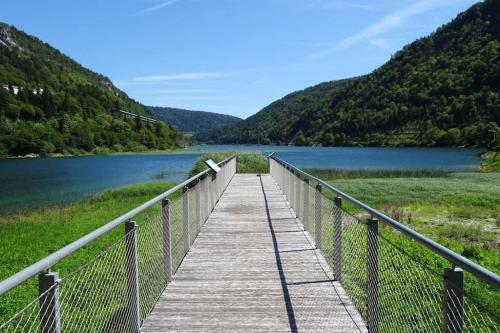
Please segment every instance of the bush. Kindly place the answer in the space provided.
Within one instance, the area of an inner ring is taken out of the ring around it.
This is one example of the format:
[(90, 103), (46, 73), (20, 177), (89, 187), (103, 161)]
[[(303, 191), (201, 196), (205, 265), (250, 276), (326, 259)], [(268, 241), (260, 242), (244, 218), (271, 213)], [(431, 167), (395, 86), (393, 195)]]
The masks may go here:
[[(267, 161), (263, 155), (250, 153), (239, 153), (237, 156), (237, 173), (268, 173), (268, 168)], [(211, 153), (202, 155), (195, 163), (189, 174), (190, 177), (195, 175), (201, 172), (207, 168), (205, 161), (210, 159), (217, 163), (218, 163), (226, 159), (232, 155), (235, 155), (231, 152), (218, 152), (216, 153)]]
[(242, 154), (237, 156), (237, 173), (267, 173), (269, 172), (268, 168), (268, 164), (266, 159), (263, 155), (257, 154)]
[(93, 154), (98, 155), (108, 155), (112, 153), (112, 150), (106, 147), (97, 147), (92, 150), (92, 152)]
[(482, 235), (482, 229), (478, 226), (470, 226), (459, 224), (449, 224), (442, 227), (438, 232), (439, 236), (448, 239), (462, 240), (467, 240), (473, 242), (479, 241), (483, 238)]

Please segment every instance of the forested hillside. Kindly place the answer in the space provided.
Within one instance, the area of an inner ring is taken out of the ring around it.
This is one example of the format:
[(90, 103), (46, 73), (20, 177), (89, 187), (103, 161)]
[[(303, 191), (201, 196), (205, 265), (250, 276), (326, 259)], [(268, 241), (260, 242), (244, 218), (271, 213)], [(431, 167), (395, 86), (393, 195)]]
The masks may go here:
[(148, 107), (149, 111), (153, 114), (156, 119), (162, 120), (167, 122), (176, 128), (187, 133), (198, 133), (238, 123), (243, 119), (234, 116), (202, 111), (193, 111), (189, 110), (165, 107)]
[(500, 107), (500, 0), (487, 0), (472, 7), (428, 37), (422, 38), (406, 46), (381, 67), (368, 75), (335, 85), (326, 89), (323, 84), (289, 95), (265, 108), (258, 113), (239, 124), (221, 129), (198, 137), (202, 141), (218, 143), (266, 143), (308, 145), (385, 145), (438, 146), (492, 146), (495, 132), (499, 133)]
[(181, 143), (182, 134), (165, 123), (147, 124), (116, 112), (121, 109), (138, 114), (149, 115), (147, 109), (116, 88), (108, 78), (86, 69), (53, 47), (6, 24), (0, 23), (0, 156), (61, 153), (79, 154), (85, 152), (118, 151), (140, 151), (148, 149), (163, 149), (176, 147)]
[(284, 144), (288, 142), (287, 137), (294, 131), (293, 128), (300, 125), (298, 122), (302, 113), (312, 109), (320, 107), (329, 97), (340, 89), (349, 85), (356, 79), (348, 79), (323, 83), (288, 95), (283, 98), (272, 103), (256, 114), (233, 126), (224, 127), (217, 130), (201, 133), (195, 136), (195, 139), (202, 142), (215, 143), (246, 143), (269, 144), (273, 143)]

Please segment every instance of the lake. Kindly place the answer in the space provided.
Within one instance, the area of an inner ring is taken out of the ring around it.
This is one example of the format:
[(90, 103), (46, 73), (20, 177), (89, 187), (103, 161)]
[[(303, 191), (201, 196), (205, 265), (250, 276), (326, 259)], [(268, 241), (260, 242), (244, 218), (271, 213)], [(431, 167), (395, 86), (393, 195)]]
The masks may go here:
[(245, 146), (215, 145), (213, 146), (193, 146), (188, 149), (196, 150), (219, 151), (259, 151), (265, 153), (276, 152), (277, 156), (301, 168), (344, 169), (373, 169), (412, 170), (418, 169), (455, 171), (476, 171), (480, 162), (479, 154), (485, 150), (470, 148), (465, 149), (451, 148), (398, 148), (346, 147), (299, 147), (277, 146)]
[(301, 168), (377, 169), (435, 169), (451, 171), (475, 171), (478, 166), (480, 149), (414, 148), (362, 148), (340, 147), (290, 147), (268, 146), (195, 146), (188, 148), (193, 151), (188, 154), (149, 154), (48, 158), (12, 159), (0, 159), (0, 214), (21, 209), (28, 209), (74, 202), (107, 189), (128, 184), (155, 181), (178, 181), (185, 179), (190, 169), (201, 153), (196, 150), (213, 151), (256, 151), (264, 153), (276, 151), (278, 156)]
[(46, 205), (50, 206), (74, 202), (107, 189), (128, 184), (165, 180), (180, 181), (186, 178), (190, 169), (200, 154), (153, 154), (70, 157), (48, 158), (6, 159), (0, 160), (0, 212), (4, 213), (21, 209), (40, 207)]

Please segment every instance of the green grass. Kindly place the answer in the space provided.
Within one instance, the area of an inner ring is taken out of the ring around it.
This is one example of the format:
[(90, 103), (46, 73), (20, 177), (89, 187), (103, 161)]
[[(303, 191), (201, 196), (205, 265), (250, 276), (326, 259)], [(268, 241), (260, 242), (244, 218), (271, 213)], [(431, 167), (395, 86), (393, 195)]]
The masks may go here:
[[(106, 191), (82, 202), (59, 207), (45, 208), (0, 217), (0, 252), (9, 254), (0, 257), (0, 280), (6, 278), (87, 234), (124, 213), (172, 187), (173, 183), (156, 182), (143, 184), (131, 185)], [(111, 245), (124, 236), (124, 227), (118, 227), (110, 232), (58, 263), (53, 269), (63, 277), (79, 268), (100, 254)], [(37, 279), (35, 277), (0, 297), (0, 323), (11, 317), (14, 313), (37, 297)], [(262, 155), (252, 154), (239, 154), (237, 168), (239, 173), (252, 172), (267, 172), (267, 161)], [(195, 174), (206, 169), (205, 160), (210, 159), (219, 162), (232, 155), (232, 152), (207, 154), (198, 160), (190, 174)], [(134, 218), (140, 224), (148, 218), (160, 212), (160, 205), (156, 204)], [(169, 198), (174, 199), (181, 193), (177, 193)]]
[[(448, 173), (421, 171), (366, 171), (312, 170), (315, 175), (326, 180), (339, 189), (399, 220), (425, 235), (495, 272), (500, 274), (500, 254), (494, 243), (500, 238), (498, 225), (500, 206), (500, 173)], [(153, 197), (169, 188), (173, 183), (155, 183), (133, 185), (107, 191), (83, 202), (62, 207), (42, 209), (0, 218), (0, 252), (9, 254), (0, 257), (0, 279), (6, 278)], [(56, 265), (54, 269), (64, 276), (95, 257), (115, 241), (123, 236), (123, 228), (119, 227)], [(423, 247), (394, 232), (390, 228), (382, 226), (380, 230), (387, 240), (393, 242), (427, 265), (441, 272), (447, 263)], [(0, 298), (0, 322), (8, 318), (37, 295), (36, 277)], [(237, 172), (267, 173), (267, 160), (260, 154), (238, 154)], [(489, 291), (485, 292), (484, 283), (475, 281), (468, 273), (466, 282), (469, 294), (478, 295), (482, 303), (494, 308), (500, 304), (500, 300)], [(345, 232), (345, 255), (362, 250), (365, 243), (358, 231)], [(195, 174), (206, 168), (204, 161), (211, 158), (218, 163), (233, 154), (227, 152), (206, 154), (198, 160), (190, 174)], [(401, 280), (395, 270), (399, 266), (382, 258), (381, 264), (387, 266), (381, 276), (391, 286)], [(159, 205), (155, 205), (135, 218), (139, 224), (148, 217), (159, 212)], [(345, 273), (344, 287), (349, 290), (362, 290), (355, 280), (349, 280), (349, 272)], [(353, 266), (365, 267), (364, 253), (359, 253), (359, 264), (352, 255), (345, 259)], [(420, 284), (419, 275), (405, 277), (408, 285), (416, 286)], [(322, 248), (328, 259), (332, 257), (333, 246), (329, 243)], [(385, 241), (381, 241), (381, 251), (394, 251)], [(409, 303), (404, 311), (396, 307), (387, 307), (398, 312), (412, 311)], [(359, 211), (346, 204), (345, 208), (359, 215)], [(392, 253), (387, 252), (383, 258), (390, 258)]]
[[(173, 183), (156, 182), (144, 184), (132, 185), (109, 190), (83, 202), (62, 207), (50, 208), (8, 216), (0, 217), (0, 253), (9, 254), (0, 256), (0, 280), (4, 279), (81, 237), (172, 187)], [(63, 276), (73, 271), (96, 256), (113, 243), (124, 235), (124, 227), (118, 227), (112, 231), (93, 242), (88, 246), (63, 260), (53, 268)], [(0, 299), (0, 323), (7, 319), (37, 296), (37, 282), (35, 277), (4, 295)], [(160, 212), (160, 207), (158, 203), (134, 218), (139, 224), (149, 216)]]
[(481, 165), (481, 169), (482, 171), (491, 172), (500, 172), (500, 151), (491, 151), (487, 152), (482, 155), (483, 161)]
[[(407, 173), (375, 172), (316, 171), (312, 170), (315, 176), (322, 178), (337, 188), (381, 211), (426, 236), (500, 275), (500, 253), (498, 245), (500, 238), (499, 212), (500, 208), (500, 173), (455, 173), (443, 174)], [(442, 318), (440, 302), (436, 303), (442, 296), (442, 275), (445, 268), (451, 267), (450, 263), (430, 250), (381, 222), (379, 229), (379, 257), (380, 301), (382, 305), (382, 330), (399, 331), (403, 325), (412, 330), (425, 332), (435, 330), (430, 321), (440, 325)], [(360, 223), (345, 226), (342, 232), (343, 260), (342, 284), (361, 313), (366, 316), (366, 287), (363, 283), (366, 279), (366, 228)], [(500, 308), (500, 293), (468, 272), (464, 276), (465, 295), (467, 300), (466, 316), (472, 320), (468, 325), (483, 331), (492, 330), (499, 323), (494, 319)], [(333, 242), (328, 241), (322, 244), (322, 251), (332, 266)], [(363, 220), (367, 215), (344, 200), (342, 207)], [(323, 226), (324, 240), (333, 239), (333, 229)], [(393, 327), (395, 314), (397, 314), (399, 328)], [(472, 303), (480, 306), (476, 309), (469, 307)], [(330, 208), (326, 208), (324, 214), (331, 214)], [(310, 232), (316, 232), (312, 224)], [(331, 199), (332, 194), (324, 193)]]
[(222, 161), (233, 155), (237, 155), (237, 173), (268, 173), (268, 166), (266, 158), (262, 155), (257, 153), (239, 152), (236, 154), (235, 152), (216, 152), (214, 153), (208, 153), (201, 156), (195, 163), (189, 174), (190, 177), (195, 175), (200, 172), (201, 172), (207, 168), (205, 161), (210, 159), (217, 163)]
[[(499, 219), (500, 207), (500, 173), (476, 173), (452, 173), (441, 176), (435, 175), (428, 177), (392, 177), (370, 178), (366, 175), (360, 174), (357, 178), (343, 179), (339, 177), (335, 179), (325, 179), (329, 183), (359, 200), (375, 208), (459, 253), (468, 257), (470, 246), (474, 244), (480, 248), (481, 255), (474, 255), (469, 258), (495, 272), (500, 274), (500, 252), (498, 248), (498, 241), (500, 237)], [(345, 208), (359, 215), (360, 210), (351, 205), (344, 203)], [(322, 171), (314, 175), (318, 176), (329, 173)], [(355, 176), (358, 172), (349, 174)]]
[(381, 178), (407, 178), (409, 177), (416, 178), (447, 177), (449, 172), (437, 170), (356, 170), (334, 169), (304, 169), (305, 172), (312, 174), (321, 179), (327, 180), (348, 179)]

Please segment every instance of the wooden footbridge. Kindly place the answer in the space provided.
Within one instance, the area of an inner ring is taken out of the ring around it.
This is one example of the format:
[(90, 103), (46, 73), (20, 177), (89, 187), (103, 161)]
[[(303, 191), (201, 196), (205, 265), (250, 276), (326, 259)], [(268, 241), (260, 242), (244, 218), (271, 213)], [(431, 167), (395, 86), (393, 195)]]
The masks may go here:
[(307, 332), (311, 331), (352, 332), (366, 331), (366, 325), (339, 283), (335, 278), (319, 250), (315, 249), (314, 242), (304, 230), (276, 183), (270, 175), (237, 174), (231, 181), (175, 275), (142, 327), (142, 332), (205, 332), (209, 331), (242, 332), (254, 331), (259, 332)]
[[(0, 317), (0, 332), (281, 332), (499, 332), (499, 309), (491, 305), (499, 300), (500, 277), (325, 183), (274, 156), (269, 156), (270, 174), (237, 174), (236, 157), (219, 162), (220, 170), (206, 170), (149, 201), (0, 283), (0, 299), (16, 293), (16, 287), (38, 276), (38, 296), (5, 318)], [(49, 269), (120, 225), (125, 225), (125, 234), (108, 246), (97, 256), (76, 270), (56, 273)], [(472, 280), (475, 288), (467, 289)]]

